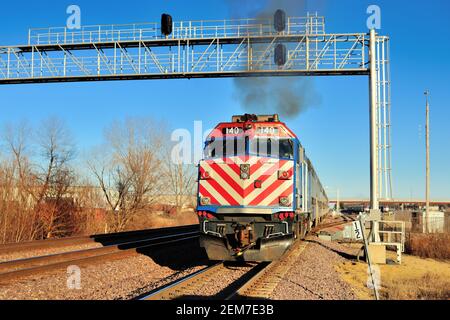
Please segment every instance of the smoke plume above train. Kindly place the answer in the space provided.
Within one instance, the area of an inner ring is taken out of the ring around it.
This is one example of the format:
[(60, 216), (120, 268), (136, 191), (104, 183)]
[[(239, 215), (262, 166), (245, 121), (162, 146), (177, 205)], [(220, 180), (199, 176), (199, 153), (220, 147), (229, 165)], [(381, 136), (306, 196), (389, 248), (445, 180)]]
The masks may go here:
[[(251, 77), (247, 78), (234, 78), (234, 97), (246, 112), (259, 114), (268, 113), (268, 114), (277, 113), (286, 118), (292, 118), (297, 116), (303, 112), (309, 107), (319, 105), (321, 101), (321, 96), (315, 89), (313, 79), (305, 77)], [(229, 0), (230, 8), (232, 17), (237, 19), (251, 17), (266, 19), (272, 18), (278, 9), (284, 10), (287, 16), (305, 16), (310, 8), (308, 6), (308, 1), (300, 0), (270, 0), (258, 2)], [(263, 46), (262, 52), (267, 48), (263, 45), (254, 44), (252, 49), (262, 51), (259, 47)]]

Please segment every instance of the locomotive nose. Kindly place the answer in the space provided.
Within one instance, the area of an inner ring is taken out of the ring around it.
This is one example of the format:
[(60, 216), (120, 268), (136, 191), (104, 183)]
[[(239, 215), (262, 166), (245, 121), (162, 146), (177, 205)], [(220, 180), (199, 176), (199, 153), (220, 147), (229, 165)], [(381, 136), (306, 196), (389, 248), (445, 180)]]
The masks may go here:
[(205, 197), (210, 199), (209, 205), (214, 205), (222, 207), (232, 206), (233, 207), (241, 206), (262, 207), (290, 207), (293, 202), (292, 196), (293, 192), (293, 169), (294, 165), (293, 161), (270, 158), (252, 157), (234, 157), (226, 159), (215, 159), (202, 162), (200, 172), (200, 199)]

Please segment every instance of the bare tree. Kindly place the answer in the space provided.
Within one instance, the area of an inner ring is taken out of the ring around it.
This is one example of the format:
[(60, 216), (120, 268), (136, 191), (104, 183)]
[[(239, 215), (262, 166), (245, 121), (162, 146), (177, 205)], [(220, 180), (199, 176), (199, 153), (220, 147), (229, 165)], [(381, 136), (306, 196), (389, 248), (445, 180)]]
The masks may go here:
[(160, 194), (163, 183), (163, 178), (161, 170), (161, 160), (160, 151), (163, 141), (162, 127), (150, 119), (129, 119), (123, 122), (116, 122), (105, 132), (106, 144), (88, 161), (88, 165), (103, 192), (106, 201), (114, 217), (112, 229), (117, 232), (125, 229), (132, 218), (140, 211), (153, 204)]
[(192, 204), (192, 199), (194, 195), (196, 184), (196, 173), (195, 166), (186, 164), (184, 164), (179, 154), (178, 150), (175, 147), (166, 151), (166, 161), (164, 161), (164, 173), (167, 180), (167, 191), (169, 195), (173, 197), (175, 206), (178, 214), (188, 205)]
[[(7, 156), (4, 160), (2, 166), (2, 204), (2, 209), (4, 224), (3, 242), (17, 242), (25, 240), (33, 240), (39, 232), (36, 213), (32, 210), (34, 203), (32, 196), (33, 182), (33, 177), (31, 169), (31, 131), (30, 127), (25, 121), (16, 126), (10, 125), (6, 125), (2, 135)], [(7, 236), (6, 228), (9, 231)]]
[(37, 132), (36, 138), (37, 146), (37, 153), (40, 158), (36, 163), (34, 176), (36, 184), (33, 195), (36, 201), (36, 209), (40, 214), (43, 232), (43, 238), (48, 238), (65, 235), (68, 231), (67, 221), (73, 210), (73, 198), (69, 196), (71, 187), (73, 186), (76, 179), (74, 171), (70, 164), (75, 155), (75, 146), (68, 130), (63, 122), (56, 118), (50, 118), (42, 122)]

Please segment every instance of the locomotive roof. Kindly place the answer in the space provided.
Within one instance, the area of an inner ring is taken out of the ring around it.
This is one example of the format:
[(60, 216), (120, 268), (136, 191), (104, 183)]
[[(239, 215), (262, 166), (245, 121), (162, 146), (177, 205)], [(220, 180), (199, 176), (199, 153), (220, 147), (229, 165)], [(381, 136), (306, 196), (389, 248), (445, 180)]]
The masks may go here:
[(299, 139), (296, 135), (286, 124), (282, 122), (264, 121), (250, 121), (246, 122), (225, 122), (219, 123), (213, 131), (208, 135), (208, 139), (219, 138), (246, 136), (255, 137), (253, 136), (286, 138)]

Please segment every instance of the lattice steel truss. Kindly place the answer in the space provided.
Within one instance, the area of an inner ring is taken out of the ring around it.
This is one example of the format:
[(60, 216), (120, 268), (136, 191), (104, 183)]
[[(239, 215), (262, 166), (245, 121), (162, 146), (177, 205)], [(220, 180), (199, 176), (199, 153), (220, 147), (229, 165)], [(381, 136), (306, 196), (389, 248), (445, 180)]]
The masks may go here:
[[(29, 30), (28, 45), (0, 46), (0, 84), (14, 84), (89, 81), (221, 77), (282, 76), (370, 75), (370, 36), (366, 33), (326, 33), (324, 18), (316, 15), (288, 18), (286, 32), (276, 33), (271, 19), (251, 19), (216, 21), (175, 22), (172, 35), (168, 37), (161, 36), (159, 25), (155, 23), (138, 25), (87, 26), (79, 30), (69, 30), (65, 28), (33, 29)], [(378, 132), (378, 173), (379, 185), (378, 196), (392, 198), (390, 155), (390, 113), (389, 38), (377, 36), (376, 45)], [(274, 47), (282, 42), (288, 49), (287, 63), (280, 67), (274, 62)]]
[(390, 57), (389, 38), (385, 37), (377, 37), (376, 49), (377, 61), (377, 108), (378, 112), (377, 116), (378, 138), (378, 177), (379, 185), (378, 194), (381, 199), (390, 200), (392, 199), (392, 189), (393, 191), (392, 180), (391, 137), (391, 89), (390, 66)]

